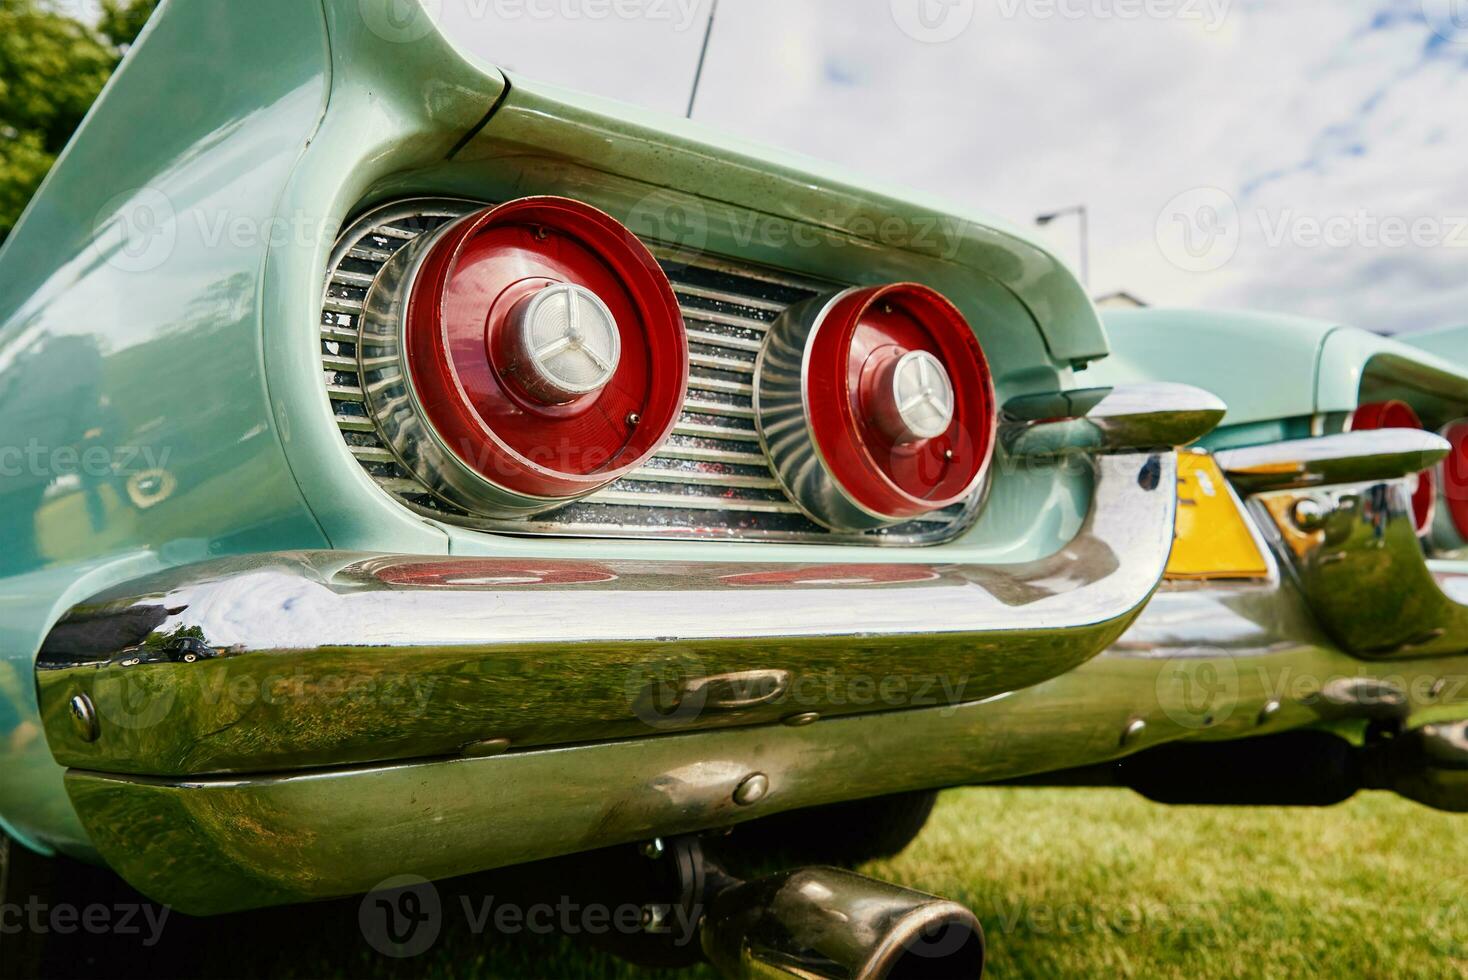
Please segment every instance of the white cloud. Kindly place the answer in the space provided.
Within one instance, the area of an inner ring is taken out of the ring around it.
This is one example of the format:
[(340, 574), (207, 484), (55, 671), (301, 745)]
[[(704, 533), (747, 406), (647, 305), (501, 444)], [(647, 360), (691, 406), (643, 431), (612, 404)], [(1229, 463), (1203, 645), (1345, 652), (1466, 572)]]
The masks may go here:
[[(1093, 291), (1126, 289), (1159, 304), (1275, 308), (1393, 332), (1468, 320), (1468, 44), (1441, 42), (1420, 6), (1465, 0), (972, 0), (723, 0), (697, 110), (699, 121), (951, 199), (1026, 226), (1040, 212), (1083, 201), (1092, 209)], [(500, 0), (460, 0), (449, 22), (476, 52), (525, 74), (681, 114), (698, 54), (708, 0), (625, 0), (629, 6), (666, 16), (589, 18), (599, 0), (522, 0), (550, 18), (499, 16)], [(1215, 272), (1187, 272), (1166, 258), (1155, 239), (1158, 215), (1182, 191), (1217, 186), (1236, 200), (1242, 226), (1237, 255)], [(974, 6), (972, 21), (955, 40), (923, 44), (899, 28), (891, 4), (927, 4), (929, 14)], [(1367, 229), (1393, 223), (1435, 222), (1440, 238), (1450, 238), (1460, 216), (1462, 244), (1382, 246)], [(1072, 260), (1076, 253), (1074, 225), (1061, 221), (1037, 232)], [(1312, 222), (1347, 232), (1337, 245), (1310, 245)], [(1124, 16), (1147, 8), (1170, 16)]]

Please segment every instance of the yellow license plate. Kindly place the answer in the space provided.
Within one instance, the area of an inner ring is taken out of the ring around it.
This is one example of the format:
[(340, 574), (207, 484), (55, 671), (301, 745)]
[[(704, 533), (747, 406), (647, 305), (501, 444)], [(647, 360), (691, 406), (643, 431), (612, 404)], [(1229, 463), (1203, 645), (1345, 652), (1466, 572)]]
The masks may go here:
[(1266, 578), (1269, 572), (1269, 566), (1225, 477), (1211, 455), (1200, 451), (1182, 451), (1178, 459), (1179, 502), (1173, 550), (1167, 570), (1167, 578), (1179, 580)]

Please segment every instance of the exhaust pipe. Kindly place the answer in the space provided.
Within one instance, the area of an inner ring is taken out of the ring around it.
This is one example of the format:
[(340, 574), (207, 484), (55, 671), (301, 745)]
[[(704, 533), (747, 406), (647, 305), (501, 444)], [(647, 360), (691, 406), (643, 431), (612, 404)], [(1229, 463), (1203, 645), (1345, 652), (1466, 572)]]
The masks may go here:
[(962, 905), (834, 868), (819, 867), (794, 870), (726, 888), (715, 895), (702, 926), (703, 949), (710, 960), (728, 978), (798, 977), (837, 980), (920, 980), (924, 978), (976, 978), (982, 975), (985, 957), (984, 933), (974, 914)]
[(1389, 789), (1406, 798), (1443, 812), (1468, 813), (1468, 721), (1448, 724), (1431, 724), (1406, 732), (1382, 746), (1373, 754), (1368, 756), (1367, 778), (1369, 787)]

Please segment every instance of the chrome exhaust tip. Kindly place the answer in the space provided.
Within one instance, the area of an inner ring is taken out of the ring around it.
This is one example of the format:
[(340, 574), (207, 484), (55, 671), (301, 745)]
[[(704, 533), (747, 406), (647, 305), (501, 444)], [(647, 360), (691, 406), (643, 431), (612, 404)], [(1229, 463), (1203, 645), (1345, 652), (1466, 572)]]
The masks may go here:
[(794, 870), (729, 888), (716, 894), (701, 929), (705, 954), (722, 973), (731, 978), (797, 977), (836, 980), (919, 980), (923, 978), (974, 978), (982, 976), (986, 949), (981, 925), (969, 909), (956, 903), (838, 869), (821, 867)]

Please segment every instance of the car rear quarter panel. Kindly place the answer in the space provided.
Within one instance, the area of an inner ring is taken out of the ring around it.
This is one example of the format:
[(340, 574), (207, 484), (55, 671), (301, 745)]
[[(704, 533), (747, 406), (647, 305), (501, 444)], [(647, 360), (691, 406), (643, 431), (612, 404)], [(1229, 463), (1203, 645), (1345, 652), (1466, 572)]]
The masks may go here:
[[(1114, 354), (1077, 377), (1080, 383), (1100, 386), (1154, 380), (1188, 383), (1212, 392), (1226, 403), (1229, 411), (1222, 425), (1203, 444), (1218, 448), (1308, 434), (1308, 419), (1314, 414), (1317, 374), (1322, 348), (1336, 328), (1327, 323), (1271, 314), (1160, 309), (1107, 312), (1104, 319)], [(1288, 422), (1306, 426), (1305, 431), (1293, 431)]]
[[(689, 546), (640, 542), (548, 542), (481, 535), (428, 522), (393, 504), (354, 464), (334, 427), (321, 379), (316, 320), (326, 259), (342, 222), (371, 203), (412, 195), (453, 193), (487, 200), (540, 192), (577, 195), (632, 222), (672, 201), (702, 208), (698, 247), (848, 279), (922, 279), (954, 295), (992, 349), (1003, 396), (1054, 390), (1072, 383), (1072, 369), (1106, 353), (1105, 333), (1082, 287), (1056, 258), (1000, 222), (864, 185), (803, 160), (746, 146), (695, 126), (518, 80), (468, 56), (426, 20), (402, 19), (399, 0), (262, 0), (248, 5), (166, 0), (59, 162), (0, 256), (0, 448), (36, 448), (41, 461), (0, 485), (0, 537), (16, 545), (0, 552), (0, 818), (30, 843), (83, 853), (87, 848), (36, 720), (33, 657), (49, 627), (73, 602), (149, 571), (237, 553), (327, 548), (432, 553), (690, 556)], [(952, 559), (1024, 560), (1059, 548), (1085, 517), (1087, 481), (1042, 470), (1015, 475), (996, 492), (987, 521)], [(57, 480), (55, 449), (100, 449), (110, 462), (72, 481)], [(720, 558), (823, 560), (816, 549), (712, 545)], [(781, 235), (744, 234), (750, 220), (814, 233), (813, 246), (790, 247)], [(153, 479), (141, 502), (127, 477), (142, 467)], [(912, 240), (926, 218), (938, 219), (934, 243)], [(934, 560), (933, 551), (911, 549), (910, 560)]]
[[(838, 282), (920, 280), (944, 291), (966, 312), (998, 369), (1000, 398), (1069, 386), (1073, 368), (1106, 352), (1098, 315), (1073, 274), (1047, 252), (999, 221), (859, 182), (822, 163), (743, 143), (691, 123), (507, 75), (507, 89), (470, 138), (439, 153), (425, 151), (445, 130), (429, 113), (436, 100), (401, 87), (436, 73), (453, 45), (435, 33), (404, 41), (390, 52), (369, 33), (338, 30), (334, 5), (328, 5), (337, 75), (329, 114), (286, 189), (282, 212), (322, 215), (331, 227), (368, 206), (409, 197), (443, 196), (495, 202), (540, 193), (572, 196), (601, 208), (642, 234), (683, 250), (770, 264)], [(719, 560), (853, 560), (850, 547), (528, 538), (487, 534), (422, 519), (390, 499), (361, 472), (335, 429), (322, 387), (315, 317), (331, 241), (323, 240), (272, 252), (267, 283), (266, 349), (276, 417), (295, 474), (333, 547), (408, 552), (607, 558), (715, 557)], [(954, 561), (1024, 560), (1053, 552), (1075, 533), (1087, 508), (1087, 480), (1038, 467), (997, 479), (985, 517), (971, 535), (942, 549)], [(882, 549), (882, 561), (932, 561), (932, 549)], [(379, 81), (371, 67), (391, 53), (398, 75)]]
[[(260, 328), (260, 285), (280, 189), (322, 115), (328, 84), (325, 25), (319, 6), (285, 0), (221, 5), (194, 0), (169, 0), (112, 80), (0, 254), (0, 440), (8, 472), (0, 484), (0, 593), (3, 599), (0, 701), (0, 814), (20, 836), (70, 847), (79, 843), (56, 765), (34, 725), (33, 655), (48, 627), (82, 588), (95, 591), (148, 568), (245, 551), (320, 546), (326, 543), (289, 474), (268, 402)], [(139, 506), (129, 477), (150, 471), (155, 482)]]

